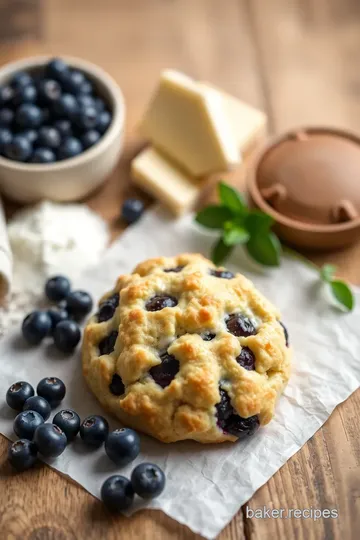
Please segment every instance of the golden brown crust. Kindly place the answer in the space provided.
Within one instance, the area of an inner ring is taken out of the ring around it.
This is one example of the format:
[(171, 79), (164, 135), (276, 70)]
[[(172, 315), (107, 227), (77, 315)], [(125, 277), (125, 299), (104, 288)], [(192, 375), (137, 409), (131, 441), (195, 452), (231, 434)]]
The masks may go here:
[[(238, 273), (232, 280), (212, 276), (208, 270), (215, 268), (211, 262), (198, 254), (184, 254), (177, 257), (152, 259), (138, 265), (132, 275), (119, 276), (115, 288), (101, 299), (100, 304), (116, 293), (120, 293), (120, 303), (111, 319), (99, 323), (96, 315), (92, 317), (85, 328), (82, 351), (84, 376), (89, 386), (106, 410), (114, 414), (126, 424), (143, 431), (165, 442), (192, 439), (205, 443), (237, 440), (234, 436), (224, 432), (217, 424), (215, 405), (220, 401), (219, 387), (220, 381), (226, 381), (226, 389), (236, 412), (244, 418), (257, 415), (261, 424), (266, 424), (272, 419), (277, 398), (287, 383), (290, 371), (290, 349), (286, 346), (283, 328), (279, 325), (280, 315), (276, 308), (260, 294), (249, 280)], [(179, 361), (179, 371), (168, 386), (161, 388), (148, 372), (151, 368), (161, 363), (160, 354), (166, 351)], [(256, 322), (257, 334), (246, 337), (235, 337), (226, 328), (226, 317), (233, 313), (241, 313)], [(146, 310), (145, 303), (157, 294), (171, 295), (177, 299), (178, 305), (151, 312)], [(255, 370), (249, 371), (241, 366), (236, 360), (244, 346), (251, 349), (256, 359)], [(119, 331), (113, 353), (100, 355), (99, 343), (113, 331)], [(125, 393), (120, 396), (113, 395), (109, 388), (115, 372), (120, 376), (125, 386)], [(210, 341), (205, 341), (201, 335), (210, 331), (217, 336)], [(184, 266), (180, 272), (164, 272), (164, 269), (179, 267)]]

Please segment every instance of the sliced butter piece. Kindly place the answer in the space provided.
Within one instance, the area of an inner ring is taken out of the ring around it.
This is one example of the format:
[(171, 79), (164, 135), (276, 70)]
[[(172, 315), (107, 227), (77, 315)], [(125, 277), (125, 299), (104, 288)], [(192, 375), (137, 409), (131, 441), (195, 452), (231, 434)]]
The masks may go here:
[(224, 101), (221, 95), (211, 87), (200, 88), (197, 82), (183, 74), (172, 70), (167, 70), (162, 73), (159, 85), (151, 101), (140, 126), (141, 132), (158, 148), (192, 176), (197, 177), (217, 172), (229, 170), (239, 163), (240, 158), (238, 148), (224, 108)]
[(175, 214), (179, 216), (192, 208), (196, 201), (204, 181), (200, 181), (189, 176), (183, 172), (166, 157), (151, 146), (140, 152), (132, 162), (131, 167), (131, 172), (135, 183), (163, 203)]

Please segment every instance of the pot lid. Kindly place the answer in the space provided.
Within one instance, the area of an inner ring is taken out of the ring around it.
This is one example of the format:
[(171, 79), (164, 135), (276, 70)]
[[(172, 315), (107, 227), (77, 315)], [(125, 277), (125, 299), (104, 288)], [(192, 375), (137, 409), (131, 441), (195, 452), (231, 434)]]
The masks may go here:
[(263, 154), (256, 171), (256, 182), (261, 195), (266, 202), (278, 212), (294, 220), (309, 224), (326, 225), (349, 222), (360, 218), (360, 139), (341, 131), (321, 129), (298, 130), (289, 134), (277, 141)]

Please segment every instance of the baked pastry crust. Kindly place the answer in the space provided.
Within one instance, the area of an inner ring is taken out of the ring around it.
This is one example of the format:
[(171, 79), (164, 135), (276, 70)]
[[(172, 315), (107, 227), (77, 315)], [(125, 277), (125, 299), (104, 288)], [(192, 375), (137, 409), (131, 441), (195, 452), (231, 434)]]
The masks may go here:
[[(204, 443), (213, 443), (238, 440), (233, 428), (228, 430), (219, 421), (221, 413), (218, 407), (221, 400), (225, 395), (233, 414), (246, 419), (253, 417), (257, 424), (265, 425), (272, 419), (276, 401), (289, 379), (291, 350), (288, 346), (278, 310), (241, 274), (224, 273), (225, 277), (217, 277), (223, 274), (208, 260), (199, 254), (183, 254), (173, 258), (155, 258), (139, 264), (131, 275), (120, 275), (114, 288), (103, 296), (99, 303), (99, 312), (90, 319), (85, 329), (82, 350), (83, 373), (90, 388), (105, 409), (116, 416), (125, 424), (149, 434), (164, 442), (192, 439)], [(252, 335), (240, 336), (233, 335), (229, 315), (241, 314), (253, 329)], [(239, 361), (242, 349), (249, 351), (255, 361), (253, 368), (243, 367)], [(159, 300), (172, 306), (154, 311), (147, 310), (159, 307)], [(164, 367), (170, 355), (170, 375)]]

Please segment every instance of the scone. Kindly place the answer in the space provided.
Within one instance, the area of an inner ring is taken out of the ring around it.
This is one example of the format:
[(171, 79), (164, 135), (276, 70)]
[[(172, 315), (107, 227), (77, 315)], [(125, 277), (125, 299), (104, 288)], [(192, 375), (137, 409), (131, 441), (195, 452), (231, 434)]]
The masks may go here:
[(265, 425), (272, 419), (277, 398), (288, 381), (290, 369), (290, 352), (286, 330), (280, 321), (280, 313), (245, 277), (214, 266), (210, 261), (198, 254), (184, 254), (173, 258), (159, 258), (146, 261), (136, 267), (132, 275), (120, 275), (114, 288), (101, 299), (97, 314), (90, 319), (84, 332), (83, 349), (83, 372), (88, 385), (105, 409), (116, 416), (125, 424), (147, 433), (164, 442), (192, 439), (204, 443), (235, 441), (253, 434), (260, 425)]

